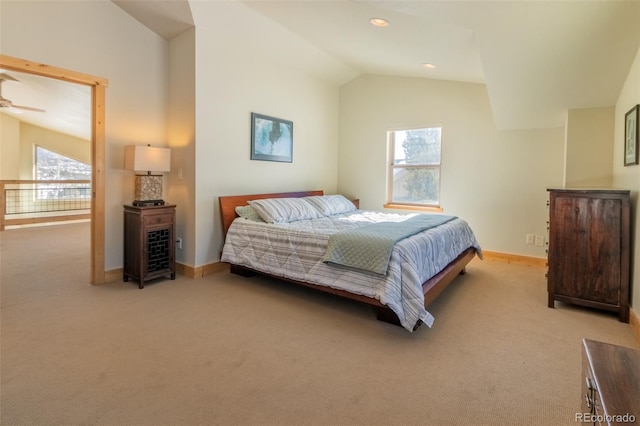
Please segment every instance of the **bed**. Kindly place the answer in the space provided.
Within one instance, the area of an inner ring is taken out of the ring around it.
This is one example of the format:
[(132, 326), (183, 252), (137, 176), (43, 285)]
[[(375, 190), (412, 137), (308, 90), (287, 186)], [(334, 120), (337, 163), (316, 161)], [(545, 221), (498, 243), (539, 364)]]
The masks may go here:
[[(230, 264), (230, 271), (235, 274), (249, 276), (258, 273), (319, 290), (367, 304), (373, 307), (377, 319), (401, 326), (412, 332), (423, 323), (431, 327), (435, 318), (425, 309), (457, 276), (465, 273), (465, 267), (476, 255), (481, 257), (481, 250), (473, 232), (465, 221), (459, 218), (440, 215), (410, 215), (360, 210), (357, 202), (338, 195), (324, 195), (323, 190), (312, 191), (223, 196), (219, 198), (225, 240), (221, 260)], [(388, 264), (375, 264), (377, 270), (347, 263), (343, 264), (329, 256), (329, 249), (337, 246), (340, 236), (356, 234), (362, 229), (373, 230), (380, 225), (395, 228), (391, 223), (433, 219), (444, 223), (430, 224), (399, 238), (390, 249), (381, 248), (382, 258), (388, 256)]]

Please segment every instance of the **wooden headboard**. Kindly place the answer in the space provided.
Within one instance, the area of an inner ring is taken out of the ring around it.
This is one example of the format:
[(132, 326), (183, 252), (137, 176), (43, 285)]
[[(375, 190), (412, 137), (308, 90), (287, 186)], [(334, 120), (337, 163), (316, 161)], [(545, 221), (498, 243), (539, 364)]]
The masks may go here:
[(234, 219), (238, 216), (235, 211), (236, 206), (241, 206), (248, 205), (248, 201), (252, 200), (270, 198), (296, 198), (308, 196), (324, 195), (323, 190), (312, 190), (314, 191), (291, 192), (277, 193), (244, 195), (224, 196), (219, 197), (219, 201), (223, 227), (223, 235), (225, 236)]

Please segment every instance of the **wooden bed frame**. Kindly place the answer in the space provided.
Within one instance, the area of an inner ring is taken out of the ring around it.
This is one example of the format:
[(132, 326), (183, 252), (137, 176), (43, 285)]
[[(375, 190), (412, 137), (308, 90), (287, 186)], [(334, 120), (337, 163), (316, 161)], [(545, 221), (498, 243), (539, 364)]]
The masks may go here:
[[(394, 324), (400, 325), (398, 317), (392, 310), (375, 299), (334, 288), (274, 276), (242, 266), (231, 264), (230, 269), (232, 273), (244, 276), (250, 276), (257, 273), (336, 295), (367, 304), (372, 306), (378, 320)], [(472, 247), (467, 249), (441, 271), (421, 285), (425, 296), (425, 307), (432, 303), (457, 276), (465, 273), (465, 266), (476, 256), (476, 250)], [(249, 200), (272, 198), (292, 198), (323, 194), (322, 190), (309, 191), (229, 196), (219, 196), (224, 236), (225, 236), (234, 219), (238, 217), (235, 211), (235, 207), (247, 205)], [(420, 326), (420, 321), (414, 328)]]

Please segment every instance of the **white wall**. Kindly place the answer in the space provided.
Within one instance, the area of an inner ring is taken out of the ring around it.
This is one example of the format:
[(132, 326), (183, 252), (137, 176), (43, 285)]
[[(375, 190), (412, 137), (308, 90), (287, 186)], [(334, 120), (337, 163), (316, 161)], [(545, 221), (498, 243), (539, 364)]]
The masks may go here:
[(191, 29), (170, 40), (169, 47), (169, 99), (168, 142), (172, 152), (172, 168), (173, 172), (169, 174), (166, 200), (171, 203), (176, 204), (176, 238), (182, 238), (182, 249), (176, 250), (176, 261), (186, 265), (194, 266), (196, 237), (195, 228), (195, 154), (196, 150), (195, 117), (195, 94), (196, 90), (195, 53), (195, 29)]
[(79, 72), (107, 78), (110, 82), (106, 92), (106, 212), (105, 268), (109, 270), (122, 267), (122, 204), (133, 201), (134, 179), (132, 172), (123, 170), (123, 146), (130, 144), (150, 144), (157, 146), (166, 144), (168, 45), (166, 41), (142, 25), (110, 1), (4, 1), (0, 2), (0, 40), (3, 54)]
[[(379, 209), (385, 201), (386, 129), (415, 125), (444, 124), (444, 135), (442, 203), (446, 213), (460, 215), (472, 224), (485, 250), (544, 257), (544, 250), (524, 244), (525, 233), (546, 235), (546, 188), (563, 184), (564, 130), (496, 131), (485, 86), (473, 84), (365, 75), (338, 89), (295, 66), (296, 53), (307, 44), (302, 40), (287, 46), (286, 30), (238, 2), (195, 2), (190, 4), (198, 28), (167, 43), (108, 0), (86, 1), (0, 1), (0, 40), (3, 54), (108, 78), (106, 118), (106, 270), (122, 266), (122, 204), (133, 200), (133, 174), (122, 169), (123, 146), (130, 144), (170, 145), (176, 149), (166, 191), (167, 201), (178, 203), (178, 233), (184, 233), (185, 249), (177, 258), (190, 265), (201, 266), (218, 260), (222, 240), (217, 196), (238, 193), (317, 189), (359, 197), (363, 208)], [(253, 111), (294, 121), (294, 161), (290, 164), (249, 160), (250, 129), (249, 118)], [(623, 113), (639, 101), (640, 67), (637, 57), (615, 109), (614, 185), (633, 189), (636, 208), (639, 179), (638, 166), (622, 168)], [(194, 112), (176, 120), (176, 110), (167, 108), (169, 94)], [(640, 307), (640, 290), (634, 292), (634, 305)], [(183, 83), (169, 82), (169, 73), (174, 73)], [(175, 94), (181, 83), (188, 87), (187, 93)], [(183, 172), (183, 181), (176, 179), (179, 167)], [(638, 246), (638, 231), (634, 233), (634, 247)], [(640, 281), (636, 266), (633, 282)]]
[(613, 160), (613, 183), (615, 187), (631, 190), (632, 204), (632, 297), (631, 305), (636, 313), (640, 317), (640, 265), (638, 261), (640, 254), (640, 206), (638, 202), (638, 196), (640, 189), (640, 165), (624, 166), (624, 160), (625, 114), (635, 105), (640, 104), (640, 49), (639, 49), (617, 101), (615, 109), (615, 116)]
[(612, 179), (612, 167), (615, 111), (613, 106), (609, 107), (569, 110), (567, 116), (565, 180), (565, 187), (610, 187)]
[(456, 215), (468, 221), (485, 250), (546, 258), (545, 247), (527, 246), (525, 236), (529, 233), (546, 237), (547, 207), (547, 187), (561, 186), (563, 179), (564, 129), (500, 131), (495, 128), (485, 85), (422, 79), (365, 75), (343, 86), (340, 93), (339, 192), (358, 198), (363, 209), (381, 209), (386, 200), (386, 132), (391, 129), (439, 124), (443, 126), (441, 202), (445, 214)]
[[(199, 28), (190, 34), (184, 34), (168, 43), (135, 20), (111, 2), (99, 0), (88, 2), (45, 1), (39, 2), (4, 1), (0, 4), (2, 53), (71, 70), (107, 78), (110, 82), (106, 92), (106, 270), (122, 267), (122, 205), (133, 200), (133, 174), (122, 169), (124, 145), (133, 144), (171, 145), (174, 149), (171, 173), (167, 176), (166, 201), (177, 203), (178, 234), (184, 238), (184, 249), (176, 255), (179, 261), (193, 266), (206, 265), (219, 259), (222, 237), (217, 196), (226, 194), (311, 189), (323, 189), (329, 193), (337, 190), (338, 88), (295, 66), (296, 51), (310, 46), (302, 40), (295, 40), (294, 46), (288, 45), (288, 32), (244, 5), (231, 2), (197, 2), (190, 5)], [(251, 111), (288, 119), (294, 122), (293, 163), (249, 161)], [(167, 101), (170, 93), (181, 105), (198, 112), (193, 123), (176, 108), (169, 110)], [(183, 86), (193, 85), (184, 93), (178, 93)], [(169, 85), (169, 72), (177, 78)], [(184, 180), (176, 178), (181, 167)]]
[[(284, 29), (243, 4), (235, 2), (196, 2), (191, 4), (196, 30), (196, 113), (195, 192), (196, 246), (195, 267), (218, 260), (222, 246), (222, 230), (217, 196), (223, 195), (322, 189), (331, 194), (337, 190), (338, 88), (320, 80), (295, 67), (296, 46), (291, 46), (289, 34)], [(287, 163), (250, 160), (250, 112), (255, 112), (293, 121), (293, 163)]]

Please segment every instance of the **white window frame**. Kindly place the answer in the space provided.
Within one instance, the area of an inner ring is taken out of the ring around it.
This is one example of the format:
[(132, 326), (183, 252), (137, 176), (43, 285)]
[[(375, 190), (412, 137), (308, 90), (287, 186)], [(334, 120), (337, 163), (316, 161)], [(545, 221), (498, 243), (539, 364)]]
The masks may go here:
[[(389, 129), (387, 133), (387, 139), (388, 153), (387, 162), (388, 166), (387, 177), (387, 203), (383, 206), (386, 208), (393, 208), (415, 210), (422, 210), (442, 212), (441, 203), (442, 171), (442, 139), (443, 127), (440, 123), (422, 126), (412, 127), (405, 127)], [(395, 151), (396, 139), (395, 141), (396, 132), (425, 129), (429, 129), (433, 128), (440, 128), (440, 163), (430, 163), (406, 165), (407, 164), (395, 164)], [(409, 168), (424, 169), (434, 169), (438, 171), (438, 198), (435, 203), (414, 203), (393, 201), (394, 175), (394, 171), (400, 168), (405, 169)]]

